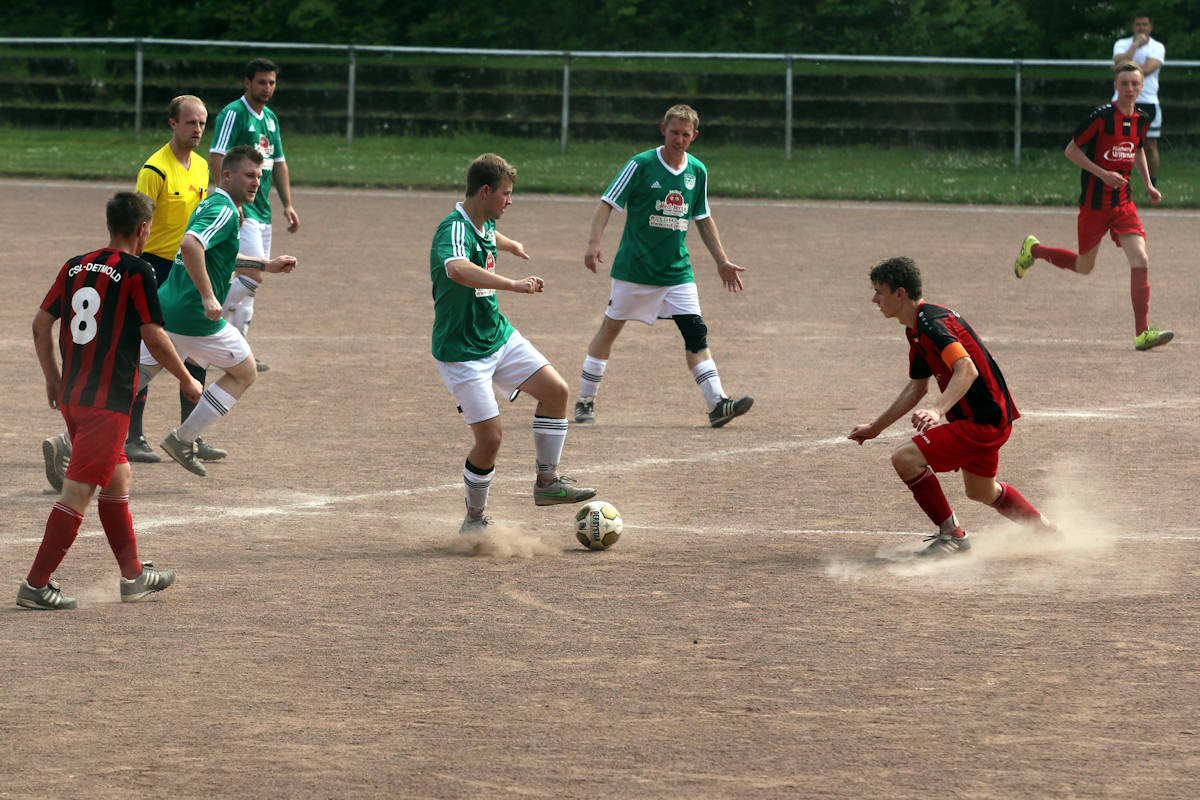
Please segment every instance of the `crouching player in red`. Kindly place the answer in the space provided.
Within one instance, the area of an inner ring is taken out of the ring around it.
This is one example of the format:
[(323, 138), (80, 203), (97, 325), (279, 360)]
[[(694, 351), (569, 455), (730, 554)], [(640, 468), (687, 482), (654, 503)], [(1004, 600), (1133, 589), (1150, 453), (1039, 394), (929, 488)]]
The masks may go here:
[(1012, 422), (1020, 417), (998, 366), (971, 326), (953, 310), (922, 301), (921, 273), (911, 258), (899, 257), (880, 262), (870, 273), (875, 302), (886, 318), (894, 318), (904, 325), (909, 346), (909, 382), (894, 401), (873, 423), (857, 425), (847, 437), (860, 444), (877, 436), (916, 406), (926, 394), (930, 377), (935, 377), (942, 395), (931, 405), (912, 412), (911, 423), (919, 433), (893, 450), (891, 463), (918, 503), (938, 529), (921, 555), (941, 556), (967, 551), (971, 544), (946, 499), (935, 473), (961, 470), (967, 497), (991, 506), (1008, 519), (1049, 532), (1057, 529), (1014, 488), (996, 480), (999, 450), (1010, 436)]
[[(140, 561), (128, 503), (131, 471), (124, 447), (135, 390), (141, 341), (178, 380), (185, 398), (197, 403), (203, 388), (188, 372), (163, 329), (153, 267), (139, 258), (148, 238), (155, 205), (146, 195), (122, 191), (107, 202), (106, 213), (111, 242), (104, 248), (70, 259), (61, 269), (33, 321), (34, 346), (45, 378), (48, 403), (63, 414), (73, 449), (59, 501), (52, 508), (34, 564), (17, 591), (18, 607), (53, 610), (77, 608), (77, 599), (64, 596), (51, 577), (75, 539), (86, 509), (99, 486), (98, 514), (122, 575), (119, 585), (122, 602), (136, 601), (172, 585), (176, 573), (156, 570)], [(62, 372), (54, 355), (53, 322), (61, 317), (59, 340)]]

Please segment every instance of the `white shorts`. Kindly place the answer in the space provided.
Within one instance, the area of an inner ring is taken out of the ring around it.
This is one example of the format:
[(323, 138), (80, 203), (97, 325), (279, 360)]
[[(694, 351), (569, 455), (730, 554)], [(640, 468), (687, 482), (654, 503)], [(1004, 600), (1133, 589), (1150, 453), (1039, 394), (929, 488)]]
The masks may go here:
[(495, 393), (499, 391), (511, 402), (517, 395), (520, 386), (550, 362), (515, 329), (507, 342), (498, 350), (485, 358), (463, 362), (450, 362), (436, 361), (439, 373), (468, 425), (499, 416), (499, 409)]
[[(206, 336), (190, 336), (166, 332), (181, 359), (188, 359), (202, 367), (215, 366), (222, 369), (226, 369), (236, 366), (252, 356), (251, 350), (245, 338), (237, 328), (227, 323), (219, 332)], [(158, 365), (143, 341), (141, 347), (140, 364), (149, 367)]]
[(239, 235), (239, 253), (243, 255), (268, 259), (270, 258), (272, 235), (271, 225), (247, 218), (242, 223)]
[(658, 286), (633, 283), (613, 278), (609, 303), (605, 315), (614, 320), (636, 320), (652, 326), (656, 319), (667, 319), (680, 314), (701, 315), (696, 284), (692, 282), (671, 286)]
[(1146, 136), (1148, 138), (1161, 138), (1162, 122), (1162, 109), (1160, 104), (1157, 102), (1153, 104), (1155, 111), (1154, 117), (1148, 129)]

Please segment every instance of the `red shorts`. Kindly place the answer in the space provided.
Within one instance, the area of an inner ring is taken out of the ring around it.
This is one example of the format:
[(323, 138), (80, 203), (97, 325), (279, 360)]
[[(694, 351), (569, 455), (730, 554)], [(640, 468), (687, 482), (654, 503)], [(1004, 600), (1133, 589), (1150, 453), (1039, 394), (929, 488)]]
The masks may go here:
[(1145, 230), (1138, 216), (1137, 209), (1134, 203), (1129, 202), (1112, 209), (1101, 209), (1079, 208), (1077, 225), (1078, 253), (1083, 254), (1098, 246), (1107, 232), (1115, 243), (1120, 247), (1120, 235), (1135, 234), (1145, 238)]
[(998, 428), (964, 420), (958, 420), (939, 425), (917, 435), (912, 439), (935, 472), (946, 472), (961, 469), (985, 477), (995, 477), (997, 473), (999, 450), (1011, 435), (1011, 425)]
[(118, 464), (129, 463), (124, 450), (130, 419), (128, 414), (93, 407), (65, 405), (60, 407), (71, 442), (71, 453), (66, 477), (71, 480), (100, 487), (108, 487)]

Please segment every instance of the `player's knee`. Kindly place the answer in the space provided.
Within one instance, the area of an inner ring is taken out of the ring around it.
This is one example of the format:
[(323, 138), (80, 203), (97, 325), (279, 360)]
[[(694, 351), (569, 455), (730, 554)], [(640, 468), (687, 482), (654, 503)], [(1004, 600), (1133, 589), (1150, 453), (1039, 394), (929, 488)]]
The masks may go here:
[(896, 448), (891, 455), (891, 461), (894, 469), (901, 478), (907, 480), (917, 476), (928, 464), (922, 452), (910, 440)]
[(984, 483), (979, 485), (971, 484), (967, 484), (964, 488), (965, 494), (967, 498), (973, 501), (989, 505), (993, 504), (998, 499), (999, 493), (999, 488), (994, 481), (990, 483)]
[(701, 316), (692, 314), (680, 314), (672, 317), (682, 336), (687, 351), (693, 353), (699, 353), (707, 348), (707, 328)]

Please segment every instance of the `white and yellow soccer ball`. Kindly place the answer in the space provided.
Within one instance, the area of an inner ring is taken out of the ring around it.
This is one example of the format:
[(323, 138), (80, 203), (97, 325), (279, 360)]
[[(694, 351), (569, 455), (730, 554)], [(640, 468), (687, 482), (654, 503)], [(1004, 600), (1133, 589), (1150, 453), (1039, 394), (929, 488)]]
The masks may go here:
[(623, 529), (623, 521), (617, 509), (609, 503), (602, 501), (592, 501), (582, 506), (575, 515), (575, 535), (581, 544), (592, 550), (602, 550), (611, 547), (618, 541)]

